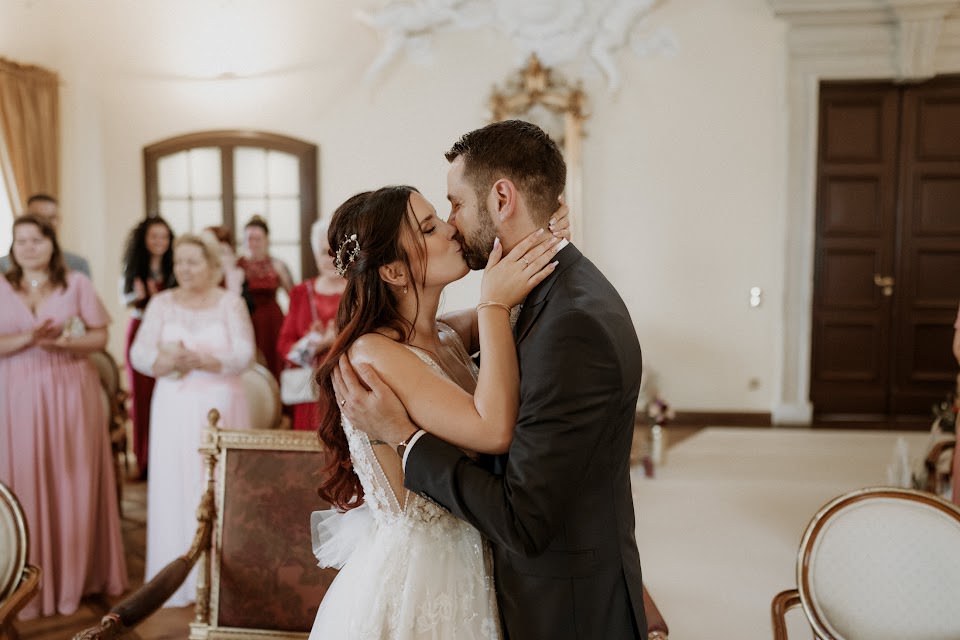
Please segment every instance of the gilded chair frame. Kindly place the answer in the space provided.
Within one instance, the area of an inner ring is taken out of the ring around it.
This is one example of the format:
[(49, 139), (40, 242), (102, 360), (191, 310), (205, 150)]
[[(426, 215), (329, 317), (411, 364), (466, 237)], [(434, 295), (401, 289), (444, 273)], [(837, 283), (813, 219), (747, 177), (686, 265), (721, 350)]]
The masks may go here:
[(1, 524), (12, 529), (13, 539), (13, 548), (4, 550), (10, 564), (9, 580), (3, 579), (6, 584), (0, 583), (0, 640), (15, 640), (18, 636), (12, 624), (18, 612), (39, 592), (41, 571), (38, 567), (28, 564), (29, 550), (29, 529), (20, 504), (16, 497), (6, 485), (0, 482), (0, 517), (7, 521)]
[(488, 103), (493, 122), (511, 118), (519, 118), (533, 121), (531, 114), (535, 107), (541, 107), (563, 118), (563, 132), (562, 147), (567, 167), (567, 176), (564, 194), (565, 201), (570, 208), (571, 233), (574, 239), (583, 239), (582, 156), (582, 142), (584, 135), (584, 123), (587, 118), (586, 109), (586, 95), (580, 82), (574, 84), (569, 82), (549, 67), (545, 67), (534, 52), (529, 58), (526, 66), (511, 77), (502, 89), (495, 87)]

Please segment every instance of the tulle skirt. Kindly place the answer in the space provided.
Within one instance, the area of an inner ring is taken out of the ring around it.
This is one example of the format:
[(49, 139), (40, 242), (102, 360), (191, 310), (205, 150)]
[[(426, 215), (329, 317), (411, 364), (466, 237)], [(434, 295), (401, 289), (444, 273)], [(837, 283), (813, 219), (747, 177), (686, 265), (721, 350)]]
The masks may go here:
[(345, 513), (321, 512), (314, 525), (323, 541), (314, 547), (322, 566), (343, 566), (320, 605), (310, 640), (450, 640), (496, 640), (501, 637), (492, 573), (492, 559), (488, 546), (474, 528), (448, 514), (425, 521), (418, 518), (415, 510), (396, 516), (372, 515), (367, 506)]

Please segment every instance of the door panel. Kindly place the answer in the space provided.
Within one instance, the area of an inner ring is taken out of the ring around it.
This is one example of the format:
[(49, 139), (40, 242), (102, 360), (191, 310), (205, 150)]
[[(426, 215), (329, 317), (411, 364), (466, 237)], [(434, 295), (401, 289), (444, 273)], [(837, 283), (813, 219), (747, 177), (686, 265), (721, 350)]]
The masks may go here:
[(895, 216), (897, 138), (895, 129), (899, 101), (884, 84), (822, 88), (813, 325), (811, 398), (818, 413), (885, 413), (889, 373), (885, 353), (890, 334), (889, 302), (874, 283), (874, 277), (893, 266), (892, 246)]
[(900, 203), (898, 281), (903, 283), (895, 298), (894, 321), (897, 331), (893, 346), (891, 412), (901, 414), (929, 412), (931, 404), (942, 397), (953, 385), (957, 369), (951, 350), (953, 328), (960, 291), (960, 80), (944, 79), (902, 89), (902, 148), (900, 172)]
[(943, 78), (919, 85), (825, 83), (821, 88), (815, 278), (814, 286), (811, 387), (815, 414), (869, 414), (873, 416), (929, 415), (931, 405), (951, 389), (958, 368), (950, 350), (960, 291), (960, 78)]

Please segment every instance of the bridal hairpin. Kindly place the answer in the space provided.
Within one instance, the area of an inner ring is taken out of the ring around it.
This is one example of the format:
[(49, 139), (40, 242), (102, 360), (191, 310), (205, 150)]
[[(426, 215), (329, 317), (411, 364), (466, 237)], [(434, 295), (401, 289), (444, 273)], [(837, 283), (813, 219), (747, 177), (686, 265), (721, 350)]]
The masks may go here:
[(344, 277), (348, 268), (359, 256), (361, 248), (356, 233), (348, 235), (345, 233), (343, 241), (337, 250), (335, 260), (335, 269), (340, 276)]

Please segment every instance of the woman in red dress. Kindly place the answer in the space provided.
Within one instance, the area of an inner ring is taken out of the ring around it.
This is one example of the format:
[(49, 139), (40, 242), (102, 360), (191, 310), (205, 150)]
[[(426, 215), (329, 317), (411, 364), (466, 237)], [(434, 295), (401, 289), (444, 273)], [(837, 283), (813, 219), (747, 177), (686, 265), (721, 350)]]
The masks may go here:
[(129, 352), (142, 320), (143, 311), (154, 294), (175, 284), (173, 273), (173, 253), (172, 248), (174, 235), (168, 223), (161, 216), (147, 217), (131, 230), (126, 246), (121, 284), (121, 300), (131, 311), (126, 337), (126, 353), (128, 385), (131, 399), (131, 414), (133, 430), (133, 446), (141, 480), (146, 479), (147, 471), (151, 400), (155, 382), (154, 378), (138, 372), (129, 365)]
[(262, 355), (267, 367), (277, 379), (283, 367), (283, 359), (277, 352), (277, 340), (284, 318), (283, 313), (276, 299), (277, 288), (282, 288), (289, 293), (293, 285), (289, 270), (283, 262), (269, 255), (269, 230), (266, 221), (261, 217), (255, 214), (245, 226), (244, 237), (247, 255), (240, 258), (236, 264), (244, 270), (249, 292), (253, 302), (251, 316), (258, 350)]
[[(316, 349), (311, 367), (316, 368), (336, 336), (336, 317), (340, 299), (345, 286), (345, 279), (336, 272), (327, 237), (327, 220), (317, 221), (312, 225), (310, 241), (319, 274), (314, 278), (307, 280), (293, 288), (290, 293), (290, 304), (277, 341), (277, 352), (284, 359), (300, 339), (312, 332), (315, 338), (311, 343)], [(315, 401), (292, 405), (292, 427), (296, 430), (316, 430), (318, 426), (318, 406)], [(287, 367), (299, 367), (301, 363), (285, 360)]]

